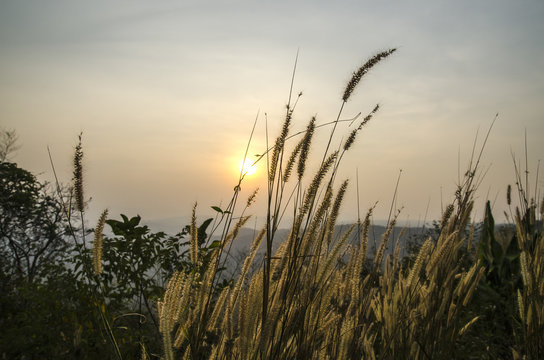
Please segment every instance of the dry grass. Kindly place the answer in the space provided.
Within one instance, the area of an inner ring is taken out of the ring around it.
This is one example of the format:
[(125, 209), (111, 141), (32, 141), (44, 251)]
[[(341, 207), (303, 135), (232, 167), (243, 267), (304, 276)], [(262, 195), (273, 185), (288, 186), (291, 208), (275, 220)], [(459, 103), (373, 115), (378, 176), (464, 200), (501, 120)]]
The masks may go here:
[[(345, 152), (349, 150), (359, 132), (376, 114), (379, 108), (375, 107), (338, 147), (341, 151), (329, 152), (344, 106), (365, 74), (378, 63), (396, 51), (392, 49), (377, 54), (356, 71), (345, 89), (336, 121), (331, 122), (332, 129), (318, 169), (311, 177), (306, 172), (306, 164), (311, 153), (317, 152), (312, 147), (313, 134), (320, 125), (312, 118), (298, 143), (290, 148), (288, 140), (297, 135), (290, 132), (297, 101), (287, 104), (283, 127), (273, 146), (259, 158), (268, 164), (266, 199), (268, 203), (265, 226), (257, 233), (239, 276), (231, 286), (218, 288), (221, 267), (233, 241), (249, 218), (245, 213), (255, 199), (256, 192), (249, 197), (241, 211), (237, 208), (242, 172), (230, 203), (221, 212), (204, 244), (219, 234), (220, 244), (205, 263), (200, 256), (195, 203), (190, 224), (190, 259), (193, 266), (190, 271), (175, 273), (169, 281), (164, 296), (157, 303), (165, 359), (428, 359), (463, 358), (467, 356), (459, 345), (481, 318), (468, 310), (485, 270), (481, 262), (470, 259), (475, 226), (471, 219), (474, 194), (478, 184), (478, 167), (483, 149), (467, 171), (455, 194), (455, 202), (447, 207), (439, 224), (439, 233), (437, 239), (427, 238), (411, 263), (400, 261), (398, 244), (391, 255), (386, 255), (386, 248), (398, 243), (393, 237), (398, 211), (390, 220), (373, 259), (368, 258), (367, 252), (371, 219), (374, 208), (369, 209), (363, 221), (359, 221), (339, 236), (334, 236), (338, 217), (348, 184), (347, 180), (335, 187), (335, 178)], [(511, 349), (514, 358), (538, 358), (543, 355), (544, 342), (544, 237), (535, 230), (537, 205), (525, 201), (523, 210), (516, 213), (517, 237), (521, 251), (520, 262), (524, 285), (517, 293), (517, 309), (519, 326), (516, 331), (516, 347)], [(84, 211), (80, 146), (76, 150), (74, 172), (77, 210)], [(283, 214), (287, 209), (293, 214), (293, 221), (286, 239), (272, 253)], [(251, 275), (249, 270), (263, 241), (266, 253), (258, 271)], [(95, 241), (95, 272), (100, 273), (100, 235)], [(355, 245), (349, 242), (355, 232), (359, 241)], [(97, 228), (101, 234), (105, 213)], [(304, 178), (309, 178), (308, 186), (303, 188)], [(290, 177), (295, 167), (297, 177)]]
[[(440, 358), (455, 356), (457, 342), (479, 318), (474, 317), (467, 320), (465, 311), (483, 274), (483, 267), (476, 263), (466, 269), (460, 267), (463, 246), (468, 242), (474, 187), (472, 178), (477, 167), (469, 170), (465, 183), (460, 186), (457, 193), (458, 202), (448, 208), (437, 243), (429, 240), (422, 246), (413, 265), (403, 268), (400, 264), (398, 247), (392, 257), (384, 255), (393, 233), (396, 217), (389, 223), (374, 261), (367, 262), (368, 232), (372, 208), (362, 224), (355, 224), (336, 239), (333, 234), (348, 182), (344, 181), (335, 191), (334, 179), (343, 154), (349, 149), (356, 135), (377, 111), (377, 106), (346, 139), (341, 153), (328, 154), (329, 141), (320, 166), (306, 189), (302, 189), (302, 180), (315, 126), (315, 119), (311, 120), (303, 138), (289, 153), (286, 147), (295, 106), (288, 103), (283, 127), (269, 155), (267, 223), (255, 240), (240, 277), (232, 288), (224, 288), (218, 296), (211, 296), (218, 267), (211, 267), (188, 274), (182, 274), (183, 292), (179, 285), (170, 285), (160, 305), (166, 357), (171, 359), (176, 352), (188, 359), (251, 359)], [(392, 53), (393, 49), (374, 56), (356, 72), (346, 88), (338, 118), (357, 84), (370, 68)], [(287, 238), (275, 253), (271, 253), (282, 212), (288, 207), (293, 210), (294, 220)], [(235, 235), (227, 235), (238, 194), (236, 188), (233, 199), (223, 220), (225, 224), (222, 243), (215, 256), (219, 259)], [(266, 251), (261, 270), (247, 278), (247, 270), (262, 239), (266, 242)], [(293, 184), (287, 184), (291, 171), (298, 160), (297, 178)], [(349, 244), (348, 240), (354, 231), (359, 231), (360, 244)], [(288, 186), (295, 195), (290, 202), (285, 200)], [(337, 119), (331, 132), (331, 140), (338, 123)]]

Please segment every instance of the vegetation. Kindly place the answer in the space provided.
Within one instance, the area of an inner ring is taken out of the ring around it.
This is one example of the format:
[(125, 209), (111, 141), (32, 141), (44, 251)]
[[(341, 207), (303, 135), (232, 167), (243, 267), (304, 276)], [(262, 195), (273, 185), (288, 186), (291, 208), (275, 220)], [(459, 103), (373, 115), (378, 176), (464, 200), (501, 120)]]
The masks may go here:
[[(479, 164), (486, 141), (471, 162), (450, 204), (428, 237), (416, 240), (403, 260), (394, 230), (398, 212), (393, 215), (373, 257), (369, 257), (369, 233), (373, 208), (339, 237), (334, 233), (348, 183), (347, 179), (337, 184), (336, 175), (345, 152), (349, 150), (359, 133), (380, 109), (376, 105), (336, 148), (334, 143), (344, 107), (364, 75), (396, 50), (392, 49), (373, 56), (356, 71), (343, 93), (337, 119), (329, 125), (331, 130), (326, 149), (314, 149), (311, 138), (319, 126), (313, 117), (302, 134), (289, 133), (298, 98), (288, 100), (283, 127), (272, 145), (258, 160), (267, 163), (267, 222), (257, 234), (237, 278), (225, 276), (225, 261), (239, 232), (250, 218), (246, 213), (256, 197), (256, 191), (240, 206), (240, 190), (245, 174), (241, 173), (230, 202), (225, 209), (214, 207), (217, 216), (198, 225), (195, 204), (190, 225), (174, 237), (152, 232), (135, 217), (109, 221), (105, 210), (94, 231), (85, 230), (81, 136), (74, 157), (74, 190), (58, 190), (55, 198), (46, 196), (48, 188), (15, 164), (2, 161), (2, 169), (15, 180), (2, 181), (1, 275), (3, 295), (0, 341), (3, 356), (11, 358), (76, 357), (194, 359), (397, 359), (490, 358), (537, 359), (544, 356), (544, 240), (542, 228), (543, 207), (530, 197), (518, 173), (516, 181), (521, 207), (513, 210), (512, 224), (496, 227), (489, 203), (482, 223), (472, 220), (473, 200), (479, 178)], [(294, 217), (287, 238), (276, 247), (282, 216), (287, 211)], [(306, 168), (310, 154), (321, 160), (317, 172), (308, 175)], [(13, 232), (4, 222), (22, 224), (33, 231)], [(104, 225), (110, 226), (113, 236), (103, 237)], [(25, 188), (15, 174), (25, 174)], [(51, 220), (43, 213), (64, 214)], [(265, 257), (256, 257), (262, 243)], [(47, 229), (50, 237), (40, 235), (39, 229)], [(393, 255), (386, 256), (386, 248), (393, 248)], [(93, 233), (92, 247), (86, 240)], [(296, 145), (289, 141), (299, 134)]]

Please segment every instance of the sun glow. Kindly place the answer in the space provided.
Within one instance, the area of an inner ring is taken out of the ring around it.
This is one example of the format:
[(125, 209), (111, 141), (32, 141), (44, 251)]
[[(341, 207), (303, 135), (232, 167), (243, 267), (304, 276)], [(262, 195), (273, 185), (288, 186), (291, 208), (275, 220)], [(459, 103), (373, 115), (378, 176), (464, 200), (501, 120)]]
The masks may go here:
[(255, 162), (253, 160), (249, 159), (241, 159), (239, 163), (239, 171), (241, 171), (243, 176), (244, 175), (249, 176), (255, 174), (257, 170), (257, 165), (253, 163)]

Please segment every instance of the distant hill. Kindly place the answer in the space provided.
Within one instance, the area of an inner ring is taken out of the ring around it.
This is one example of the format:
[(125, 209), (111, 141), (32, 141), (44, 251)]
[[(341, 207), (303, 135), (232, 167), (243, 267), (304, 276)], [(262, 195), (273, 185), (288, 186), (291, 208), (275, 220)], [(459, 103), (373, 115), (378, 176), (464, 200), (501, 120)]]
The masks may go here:
[[(391, 243), (392, 241), (399, 242), (402, 252), (405, 247), (406, 243), (411, 237), (422, 236), (425, 232), (427, 228), (415, 228), (417, 227), (406, 228), (396, 227), (393, 232)], [(371, 225), (369, 232), (368, 255), (373, 258), (374, 254), (374, 249), (380, 245), (382, 236), (385, 232), (385, 226), (379, 225)], [(254, 238), (255, 230), (244, 228), (236, 239), (233, 244), (233, 248), (237, 250), (249, 250), (249, 249)], [(288, 236), (288, 229), (279, 229), (274, 240), (274, 251), (284, 239)], [(335, 230), (334, 239), (339, 239), (342, 234), (350, 228), (351, 224), (342, 224), (336, 226)], [(357, 231), (353, 231), (349, 242), (353, 244), (358, 243), (359, 239)], [(393, 249), (396, 244), (389, 243), (387, 249), (387, 253), (392, 253)], [(263, 243), (261, 247), (264, 252)], [(399, 236), (403, 230), (402, 236)]]
[[(147, 221), (143, 220), (143, 223), (148, 226), (153, 231), (163, 231), (169, 234), (175, 234), (181, 231), (190, 221), (189, 217), (185, 218), (175, 217), (177, 218), (166, 218)], [(259, 229), (247, 228), (242, 228), (237, 238), (233, 241), (231, 251), (234, 254), (248, 251)], [(401, 257), (405, 248), (406, 242), (410, 237), (421, 236), (429, 229), (425, 227), (399, 227), (394, 229), (392, 238), (399, 242), (401, 249)], [(368, 256), (373, 258), (375, 247), (379, 247), (383, 235), (385, 231), (385, 226), (381, 225), (372, 225), (369, 232)], [(287, 237), (288, 229), (279, 229), (276, 234), (273, 245), (274, 252), (282, 241)], [(335, 238), (340, 237), (342, 233), (348, 229), (351, 224), (341, 224), (336, 226), (335, 231)], [(350, 241), (355, 244), (358, 240), (358, 236), (355, 230), (351, 237)], [(392, 253), (395, 244), (388, 244), (387, 253)], [(264, 241), (259, 252), (264, 252)], [(206, 217), (199, 217), (199, 222), (203, 221)], [(399, 239), (398, 237), (401, 232), (403, 229), (403, 234)]]

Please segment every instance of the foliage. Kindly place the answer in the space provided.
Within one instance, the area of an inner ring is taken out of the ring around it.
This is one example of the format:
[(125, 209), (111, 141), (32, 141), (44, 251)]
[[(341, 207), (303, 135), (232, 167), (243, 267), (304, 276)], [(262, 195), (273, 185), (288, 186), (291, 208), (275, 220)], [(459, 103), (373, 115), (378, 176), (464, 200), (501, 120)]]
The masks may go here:
[(6, 162), (0, 162), (0, 250), (3, 268), (9, 275), (30, 281), (47, 276), (47, 264), (63, 258), (68, 245), (63, 238), (66, 224), (62, 217), (62, 206), (47, 189), (47, 184), (38, 182), (34, 175), (12, 163)]
[(99, 315), (96, 311), (96, 301), (89, 288), (76, 279), (70, 271), (63, 266), (53, 265), (47, 280), (40, 283), (33, 282), (7, 283), (2, 279), (2, 295), (0, 299), (0, 308), (2, 315), (0, 337), (0, 346), (2, 356), (11, 359), (75, 358), (82, 359), (94, 359), (98, 357), (110, 358), (111, 351), (100, 329)]
[(62, 204), (49, 192), (47, 184), (39, 182), (34, 175), (12, 163), (0, 162), (0, 285), (1, 289), (0, 310), (2, 317), (0, 321), (0, 346), (2, 357), (13, 358), (22, 358), (31, 355), (35, 358), (52, 358), (76, 356), (88, 358), (87, 354), (108, 354), (101, 343), (102, 337), (98, 330), (95, 313), (91, 312), (92, 298), (88, 288), (73, 274), (68, 264), (73, 244), (65, 237), (67, 224), (63, 215)]
[(486, 274), (485, 278), (492, 288), (506, 288), (506, 291), (511, 293), (516, 291), (518, 287), (520, 278), (519, 263), (520, 249), (516, 237), (514, 236), (504, 238), (504, 243), (500, 243), (496, 236), (495, 222), (491, 210), (490, 202), (486, 202), (486, 209), (478, 250), (479, 257), (486, 270)]
[[(255, 191), (239, 210), (240, 187), (245, 175), (241, 173), (231, 200), (224, 209), (214, 206), (217, 216), (198, 225), (195, 204), (190, 224), (174, 236), (152, 232), (137, 216), (106, 220), (106, 210), (95, 228), (92, 250), (85, 239), (92, 231), (86, 230), (81, 135), (74, 156), (74, 194), (52, 198), (34, 176), (13, 164), (2, 162), (2, 193), (0, 299), (0, 344), (2, 358), (77, 358), (290, 359), (397, 359), (488, 358), (539, 359), (544, 355), (544, 264), (543, 207), (538, 215), (536, 202), (528, 199), (518, 180), (522, 209), (515, 209), (514, 224), (497, 229), (488, 201), (483, 222), (478, 226), (472, 217), (479, 165), (485, 142), (477, 158), (473, 159), (443, 216), (423, 237), (414, 240), (407, 259), (401, 259), (399, 243), (394, 234), (398, 212), (392, 216), (372, 258), (368, 257), (369, 231), (374, 207), (338, 237), (335, 230), (349, 181), (335, 185), (340, 163), (362, 129), (377, 114), (378, 105), (336, 145), (338, 124), (358, 119), (342, 120), (344, 106), (365, 74), (396, 50), (392, 49), (373, 56), (356, 71), (345, 89), (336, 121), (316, 126), (315, 116), (302, 133), (290, 134), (297, 101), (289, 98), (282, 128), (272, 147), (259, 156), (268, 160), (266, 221), (241, 264), (237, 277), (230, 279), (224, 272), (231, 246), (250, 217), (244, 214), (254, 201)], [(311, 139), (316, 128), (333, 125), (318, 170), (309, 175), (305, 166), (315, 150)], [(294, 217), (285, 238), (279, 231), (286, 210)], [(296, 135), (303, 135), (295, 145), (288, 142)], [(104, 223), (112, 233), (103, 235)], [(264, 257), (256, 256), (262, 244)], [(350, 243), (356, 233), (357, 243)], [(385, 250), (393, 246), (392, 255)]]
[[(145, 343), (147, 349), (153, 353), (160, 353), (160, 341), (157, 316), (155, 304), (164, 291), (167, 281), (175, 271), (191, 271), (191, 265), (188, 259), (188, 242), (183, 240), (189, 231), (187, 227), (174, 236), (168, 236), (163, 232), (154, 233), (145, 225), (141, 225), (141, 216), (129, 218), (121, 213), (121, 220), (110, 219), (105, 222), (111, 227), (112, 236), (104, 237), (101, 262), (104, 270), (98, 277), (98, 291), (103, 302), (107, 304), (108, 310), (112, 319), (112, 327), (125, 356), (138, 356), (140, 350), (139, 343)], [(74, 266), (79, 277), (84, 277), (84, 259), (89, 256), (89, 251), (75, 257)], [(206, 231), (211, 219), (204, 222), (198, 229), (201, 239), (206, 238)], [(213, 249), (204, 247), (201, 241), (200, 251), (205, 259)]]
[(517, 291), (517, 308), (519, 312), (519, 327), (515, 334), (517, 339), (514, 351), (514, 355), (521, 358), (523, 356), (536, 359), (544, 357), (544, 235), (542, 219), (544, 218), (544, 199), (538, 221), (536, 204), (532, 201), (523, 215), (516, 208), (516, 234), (521, 252), (520, 259), (520, 270), (523, 283), (523, 287)]
[[(467, 319), (468, 306), (484, 270), (478, 262), (464, 268), (462, 248), (466, 242), (474, 189), (471, 175), (459, 190), (457, 204), (443, 221), (436, 242), (426, 241), (410, 268), (401, 268), (398, 247), (392, 257), (385, 257), (385, 249), (391, 241), (396, 215), (389, 223), (372, 263), (366, 261), (371, 210), (360, 226), (353, 226), (338, 238), (333, 235), (340, 208), (348, 183), (344, 181), (335, 191), (334, 181), (340, 161), (353, 142), (357, 133), (377, 111), (377, 106), (347, 138), (341, 152), (328, 152), (339, 120), (335, 121), (319, 168), (303, 189), (304, 165), (300, 166), (292, 188), (288, 190), (291, 167), (306, 163), (312, 136), (304, 136), (292, 149), (290, 156), (287, 145), (295, 104), (288, 103), (283, 127), (269, 154), (267, 223), (256, 237), (238, 279), (232, 288), (224, 288), (218, 297), (209, 296), (217, 275), (216, 268), (208, 267), (205, 272), (178, 273), (171, 278), (159, 308), (165, 355), (168, 360), (175, 357), (174, 349), (186, 358), (199, 359), (210, 358), (239, 359), (273, 358), (424, 358), (463, 357), (456, 345), (477, 320), (477, 316)], [(229, 232), (238, 195), (238, 185), (223, 220), (225, 225), (217, 257), (228, 250), (237, 230), (248, 219), (242, 214)], [(294, 219), (286, 239), (275, 253), (271, 251), (282, 215), (286, 208), (291, 209)], [(261, 241), (265, 243), (265, 256), (261, 270), (249, 277), (247, 272)], [(356, 72), (348, 87), (350, 96), (363, 73), (393, 50), (372, 58)], [(347, 241), (356, 227), (361, 232), (360, 243), (351, 247)], [(344, 96), (338, 118), (349, 96)], [(314, 128), (312, 118), (306, 135)], [(211, 341), (208, 334), (219, 336)], [(471, 167), (469, 174), (474, 174), (476, 169)]]
[[(365, 220), (336, 239), (332, 235), (347, 181), (334, 190), (334, 181), (340, 160), (349, 146), (344, 145), (342, 152), (327, 153), (338, 121), (334, 125), (320, 168), (302, 189), (303, 170), (292, 188), (288, 189), (289, 174), (295, 162), (305, 163), (301, 149), (309, 149), (310, 136), (306, 136), (288, 152), (287, 143), (295, 103), (288, 103), (283, 127), (272, 148), (268, 150), (268, 207), (266, 224), (254, 241), (253, 250), (263, 241), (266, 247), (262, 269), (251, 276), (244, 271), (254, 259), (254, 250), (247, 257), (240, 275), (233, 288), (225, 288), (217, 298), (208, 295), (217, 275), (213, 267), (204, 272), (178, 273), (171, 278), (159, 306), (165, 356), (170, 360), (177, 353), (192, 359), (322, 358), (329, 359), (359, 358), (382, 359), (407, 358), (425, 359), (444, 358), (519, 357), (538, 358), (541, 344), (541, 287), (536, 285), (542, 277), (542, 239), (531, 232), (525, 245), (534, 252), (526, 255), (512, 238), (500, 245), (489, 206), (481, 230), (482, 238), (475, 239), (476, 224), (471, 219), (474, 195), (479, 181), (477, 173), (485, 142), (477, 158), (471, 160), (463, 182), (459, 185), (452, 203), (408, 261), (400, 262), (398, 246), (391, 257), (384, 255), (389, 243), (393, 242), (392, 233), (396, 216), (389, 224), (371, 264), (366, 260), (370, 211)], [(294, 218), (287, 238), (275, 253), (271, 252), (281, 217), (290, 208)], [(229, 228), (238, 195), (239, 183), (224, 217), (225, 229)], [(223, 230), (219, 252), (226, 251), (234, 236)], [(359, 246), (351, 246), (346, 241), (356, 227), (361, 233)], [(527, 227), (519, 225), (535, 222), (518, 216), (518, 234)], [(243, 210), (233, 231), (244, 221)], [(497, 338), (488, 335), (500, 325)], [(518, 302), (511, 301), (520, 285), (523, 290), (517, 293)], [(472, 245), (478, 239), (479, 243), (476, 255)], [(219, 335), (210, 342), (209, 333)], [(284, 194), (292, 194), (286, 204)], [(519, 267), (523, 278), (523, 285), (519, 280)], [(346, 102), (344, 98), (338, 118)]]

